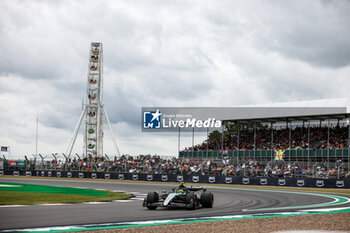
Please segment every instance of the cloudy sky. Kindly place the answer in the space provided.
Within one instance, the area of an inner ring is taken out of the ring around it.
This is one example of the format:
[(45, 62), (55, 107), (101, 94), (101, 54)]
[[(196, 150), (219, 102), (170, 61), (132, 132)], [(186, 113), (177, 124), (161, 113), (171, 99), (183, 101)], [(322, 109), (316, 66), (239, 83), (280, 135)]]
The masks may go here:
[[(104, 100), (121, 152), (134, 155), (148, 153), (164, 155), (175, 155), (177, 151), (177, 134), (157, 134), (141, 133), (140, 117), (141, 106), (216, 106), (230, 106), (288, 101), (344, 97), (349, 97), (350, 77), (350, 1), (213, 1), (164, 1), (160, 0), (148, 1), (30, 1), (0, 0), (0, 7), (0, 145), (11, 147), (12, 157), (35, 154), (35, 135), (36, 115), (39, 115), (39, 153), (44, 154), (65, 152), (80, 114), (82, 99), (86, 97), (86, 84), (90, 41), (104, 42)], [(105, 149), (106, 154), (115, 154), (110, 135), (106, 130)], [(181, 148), (191, 144), (191, 135), (182, 135)], [(82, 138), (80, 134), (73, 152), (82, 153)], [(199, 143), (205, 136), (197, 135), (195, 143)]]

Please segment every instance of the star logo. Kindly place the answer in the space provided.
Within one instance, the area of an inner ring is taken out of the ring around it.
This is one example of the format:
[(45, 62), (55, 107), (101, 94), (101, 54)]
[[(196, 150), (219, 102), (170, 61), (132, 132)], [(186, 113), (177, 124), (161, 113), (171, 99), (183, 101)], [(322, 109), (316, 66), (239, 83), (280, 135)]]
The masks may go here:
[(146, 129), (160, 129), (161, 127), (161, 117), (162, 113), (161, 113), (158, 108), (156, 111), (144, 111), (143, 114), (143, 128)]
[(159, 112), (159, 109), (156, 109), (158, 110), (154, 113), (151, 113), (153, 117), (151, 120), (152, 123), (155, 119), (158, 121), (160, 121), (159, 118), (160, 117), (162, 113)]

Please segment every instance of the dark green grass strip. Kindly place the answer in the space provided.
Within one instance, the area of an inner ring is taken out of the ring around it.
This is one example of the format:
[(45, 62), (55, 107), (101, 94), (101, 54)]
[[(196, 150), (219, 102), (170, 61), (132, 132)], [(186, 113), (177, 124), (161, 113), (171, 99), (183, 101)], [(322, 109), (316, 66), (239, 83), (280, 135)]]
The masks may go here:
[(78, 188), (65, 187), (51, 186), (42, 185), (24, 184), (18, 183), (0, 182), (0, 205), (23, 205), (42, 204), (65, 203), (97, 202), (109, 201), (129, 198), (132, 196), (129, 194), (97, 190)]
[(105, 192), (105, 195), (101, 196), (76, 195), (66, 194), (43, 193), (35, 192), (8, 191), (0, 191), (0, 205), (24, 205), (43, 204), (66, 203), (70, 203), (93, 202), (102, 202), (129, 198), (130, 196), (129, 194), (112, 192)]
[[(102, 196), (107, 194), (107, 192), (103, 191), (87, 189), (64, 187), (51, 186), (41, 185), (27, 184), (0, 182), (0, 191), (15, 191), (26, 192), (41, 193), (62, 194), (78, 195), (95, 196)], [(7, 185), (5, 186), (1, 186), (2, 185)]]

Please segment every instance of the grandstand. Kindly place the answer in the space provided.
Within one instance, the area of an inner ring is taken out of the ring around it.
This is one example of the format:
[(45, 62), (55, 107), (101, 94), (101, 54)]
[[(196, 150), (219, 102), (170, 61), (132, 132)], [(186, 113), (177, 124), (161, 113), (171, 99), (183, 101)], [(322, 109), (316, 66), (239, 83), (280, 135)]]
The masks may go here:
[(207, 140), (198, 145), (194, 145), (179, 152), (179, 158), (189, 158), (193, 160), (207, 158), (226, 158), (235, 160), (239, 163), (244, 163), (250, 160), (263, 162), (267, 163), (273, 161), (280, 160), (290, 163), (288, 164), (297, 162), (309, 167), (322, 165), (334, 167), (342, 166), (349, 168), (349, 147), (350, 129), (349, 125), (350, 109), (350, 98), (343, 98), (339, 99), (332, 99), (279, 103), (265, 105), (243, 106), (235, 109), (230, 112), (226, 112), (222, 113), (223, 128), (221, 132), (211, 132)]
[(212, 131), (204, 142), (179, 151), (179, 157), (167, 157), (156, 155), (140, 155), (136, 156), (126, 155), (119, 156), (115, 155), (87, 157), (76, 153), (76, 156), (68, 157), (62, 153), (63, 157), (59, 154), (45, 155), (39, 160), (33, 155), (33, 159), (29, 159), (25, 155), (25, 161), (4, 159), (1, 164), (6, 172), (30, 171), (43, 172), (63, 171), (72, 172), (93, 172), (155, 174), (171, 174), (233, 176), (277, 177), (336, 178), (341, 179), (350, 177), (350, 155), (349, 150), (350, 120), (350, 99), (331, 99), (327, 100), (280, 103), (265, 105), (245, 106), (234, 108), (225, 108), (218, 114), (223, 122), (222, 132)]

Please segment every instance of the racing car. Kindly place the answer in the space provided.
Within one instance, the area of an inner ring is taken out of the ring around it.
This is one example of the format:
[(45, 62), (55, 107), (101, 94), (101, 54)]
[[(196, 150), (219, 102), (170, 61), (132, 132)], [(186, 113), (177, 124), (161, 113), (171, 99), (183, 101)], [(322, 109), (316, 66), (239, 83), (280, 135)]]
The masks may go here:
[[(208, 192), (205, 187), (192, 187), (187, 188), (181, 185), (177, 188), (173, 188), (171, 192), (163, 191), (159, 194), (158, 192), (149, 192), (143, 202), (143, 207), (146, 207), (151, 210), (155, 210), (158, 206), (159, 207), (186, 208), (192, 210), (203, 207), (204, 208), (212, 208), (214, 201), (214, 196), (212, 192)], [(204, 191), (198, 196), (196, 191)]]

